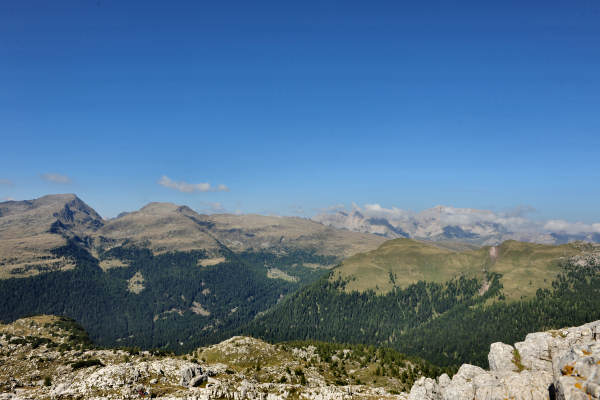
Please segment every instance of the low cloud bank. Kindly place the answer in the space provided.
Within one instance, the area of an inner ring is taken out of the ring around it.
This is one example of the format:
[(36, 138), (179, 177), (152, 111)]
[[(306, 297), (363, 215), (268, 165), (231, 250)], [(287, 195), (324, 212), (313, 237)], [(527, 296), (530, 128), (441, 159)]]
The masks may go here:
[(541, 221), (532, 219), (528, 216), (536, 211), (531, 206), (519, 206), (505, 212), (495, 212), (488, 210), (484, 210), (465, 208), (457, 208), (445, 206), (437, 206), (417, 213), (409, 210), (405, 210), (397, 207), (386, 208), (377, 203), (360, 205), (353, 203), (350, 209), (337, 205), (321, 210), (321, 214), (312, 218), (325, 223), (347, 219), (368, 219), (373, 218), (384, 219), (394, 226), (425, 226), (433, 224), (444, 226), (456, 226), (477, 228), (485, 226), (494, 227), (497, 232), (528, 233), (548, 234), (553, 233), (563, 233), (572, 235), (600, 233), (600, 223), (571, 222), (563, 220), (553, 220)]

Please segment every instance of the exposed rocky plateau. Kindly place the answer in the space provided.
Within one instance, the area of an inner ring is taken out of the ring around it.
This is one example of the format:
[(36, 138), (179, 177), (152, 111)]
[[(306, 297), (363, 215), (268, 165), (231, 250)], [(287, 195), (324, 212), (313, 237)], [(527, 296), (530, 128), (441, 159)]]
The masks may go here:
[[(97, 349), (90, 345), (85, 334), (70, 320), (52, 316), (38, 316), (19, 320), (7, 325), (0, 325), (0, 399), (26, 400), (41, 399), (127, 399), (153, 398), (166, 399), (406, 399), (406, 393), (391, 394), (386, 388), (368, 384), (340, 385), (335, 383), (331, 368), (319, 356), (313, 346), (295, 347), (269, 344), (253, 338), (236, 336), (216, 345), (199, 349), (187, 355), (177, 356), (157, 352), (139, 351), (132, 349)], [(351, 350), (342, 350), (328, 362), (339, 362)]]
[[(187, 355), (181, 356), (128, 349), (96, 349), (88, 342), (87, 335), (70, 320), (51, 316), (39, 316), (19, 320), (7, 325), (0, 325), (0, 399), (130, 399), (147, 398), (170, 399), (385, 399), (416, 400), (534, 400), (541, 399), (578, 400), (600, 398), (600, 320), (582, 326), (528, 334), (524, 341), (513, 346), (501, 343), (492, 343), (489, 355), (489, 370), (464, 363), (452, 378), (445, 374), (435, 379), (420, 377), (407, 394), (389, 388), (390, 381), (383, 388), (373, 384), (342, 385), (331, 382), (331, 372), (312, 346), (290, 348), (283, 345), (273, 345), (248, 337), (234, 337), (216, 345), (199, 349)], [(350, 350), (342, 350), (332, 361), (340, 362)]]

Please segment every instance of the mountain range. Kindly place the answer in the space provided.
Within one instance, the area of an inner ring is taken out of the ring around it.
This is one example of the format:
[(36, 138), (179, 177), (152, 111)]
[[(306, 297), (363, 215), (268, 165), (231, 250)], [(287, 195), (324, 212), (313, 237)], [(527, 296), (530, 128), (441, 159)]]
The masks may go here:
[[(510, 238), (509, 222), (501, 223), (487, 212), (439, 207), (416, 216), (398, 217), (389, 222), (385, 210), (369, 209), (331, 215), (356, 221), (351, 230), (304, 218), (223, 214), (203, 215), (185, 206), (168, 203), (150, 203), (139, 210), (106, 220), (74, 194), (48, 195), (35, 200), (0, 202), (0, 315), (0, 320), (10, 322), (34, 314), (52, 314), (73, 318), (85, 328), (93, 341), (102, 346), (138, 346), (182, 353), (238, 335), (249, 335), (270, 341), (311, 340), (385, 346), (451, 369), (465, 362), (484, 365), (489, 343), (500, 340), (511, 343), (529, 331), (579, 324), (600, 318), (600, 245), (580, 241), (556, 245), (509, 240), (496, 243), (503, 228)], [(353, 230), (368, 230), (361, 220), (380, 228), (375, 234)], [(412, 218), (412, 225), (399, 224)], [(403, 237), (388, 240), (392, 234)]]
[(377, 204), (369, 204), (362, 207), (355, 205), (351, 211), (341, 209), (324, 212), (313, 217), (312, 219), (329, 226), (352, 231), (376, 234), (388, 238), (409, 238), (432, 241), (456, 241), (481, 245), (496, 245), (508, 240), (514, 240), (548, 244), (560, 244), (576, 241), (600, 242), (600, 224), (570, 223), (562, 220), (536, 221), (525, 217), (530, 208), (524, 208), (505, 213), (497, 213), (487, 210), (438, 206), (417, 213), (396, 208), (384, 208)]
[(287, 295), (325, 275), (345, 257), (376, 248), (386, 241), (384, 237), (336, 229), (304, 218), (222, 214), (214, 215), (198, 214), (188, 207), (167, 203), (150, 203), (139, 210), (106, 220), (74, 194), (61, 194), (25, 201), (0, 202), (0, 293), (11, 295), (0, 296), (0, 319), (10, 321), (25, 315), (48, 313), (72, 317), (84, 325), (94, 340), (104, 345), (135, 345), (145, 347), (165, 347), (178, 352), (223, 338), (226, 333), (243, 325), (276, 304)]
[[(0, 277), (28, 276), (43, 271), (68, 269), (73, 267), (72, 261), (52, 254), (52, 250), (66, 244), (69, 239), (82, 245), (97, 259), (99, 254), (120, 246), (136, 246), (150, 249), (156, 255), (177, 251), (205, 250), (210, 259), (203, 263), (218, 263), (222, 258), (221, 253), (226, 250), (236, 253), (250, 250), (275, 252), (281, 254), (298, 249), (329, 257), (332, 264), (317, 267), (329, 267), (343, 258), (356, 253), (373, 249), (383, 243), (386, 239), (372, 234), (357, 233), (333, 228), (305, 218), (250, 215), (217, 214), (209, 215), (199, 214), (188, 207), (167, 203), (150, 203), (137, 211), (121, 214), (116, 218), (106, 220), (74, 194), (58, 194), (25, 201), (9, 201), (0, 203)], [(123, 265), (123, 260), (107, 258), (101, 261), (101, 267), (106, 268)]]

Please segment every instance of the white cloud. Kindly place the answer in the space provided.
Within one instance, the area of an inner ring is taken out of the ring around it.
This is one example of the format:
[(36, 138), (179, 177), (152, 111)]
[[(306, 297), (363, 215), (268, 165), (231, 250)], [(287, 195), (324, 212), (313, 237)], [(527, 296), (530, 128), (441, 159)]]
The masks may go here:
[(0, 200), (3, 201), (15, 201), (16, 199), (12, 197), (4, 197)]
[(222, 213), (226, 212), (226, 210), (222, 204), (221, 202), (202, 202), (201, 205), (202, 203), (205, 207), (201, 210), (208, 211), (209, 211), (213, 213)]
[(544, 228), (549, 231), (571, 234), (596, 233), (600, 233), (600, 223), (587, 224), (580, 222), (570, 222), (563, 220), (550, 220), (545, 223)]
[(466, 208), (457, 208), (445, 206), (437, 206), (417, 213), (395, 207), (386, 208), (376, 203), (366, 204), (362, 206), (352, 203), (352, 214), (347, 217), (335, 211), (344, 211), (334, 208), (324, 209), (321, 214), (314, 217), (315, 220), (351, 229), (362, 229), (366, 226), (363, 218), (384, 218), (392, 225), (403, 229), (411, 234), (420, 235), (439, 231), (443, 227), (456, 225), (468, 230), (484, 235), (488, 233), (528, 235), (530, 236), (543, 235), (550, 233), (564, 233), (574, 235), (600, 233), (600, 223), (594, 223), (570, 222), (562, 220), (555, 220), (541, 221), (529, 218), (528, 214), (536, 212), (535, 208), (525, 205), (519, 206), (504, 212), (497, 212)]
[(62, 184), (66, 184), (71, 183), (71, 179), (67, 176), (61, 174), (55, 173), (45, 173), (41, 175), (41, 178), (48, 182)]
[[(411, 212), (394, 207), (388, 209), (381, 206), (380, 204), (375, 203), (373, 204), (365, 204), (363, 212), (368, 214), (371, 216), (388, 216), (392, 218), (402, 217), (402, 218), (412, 214)], [(353, 208), (359, 207), (353, 203)]]
[(212, 192), (229, 191), (228, 187), (222, 184), (217, 185), (219, 186), (214, 187), (209, 183), (196, 183), (194, 184), (181, 181), (179, 182), (171, 180), (168, 176), (163, 175), (158, 182), (162, 186), (182, 192), (186, 193), (201, 192)]

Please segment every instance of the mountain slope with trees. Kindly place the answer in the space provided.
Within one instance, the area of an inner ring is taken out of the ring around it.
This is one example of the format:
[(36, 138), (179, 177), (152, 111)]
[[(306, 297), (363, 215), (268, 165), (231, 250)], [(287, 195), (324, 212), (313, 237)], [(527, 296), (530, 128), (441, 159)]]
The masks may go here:
[[(420, 280), (403, 287), (397, 285), (384, 293), (369, 289), (361, 291), (347, 289), (353, 278), (341, 279), (336, 268), (327, 277), (293, 294), (264, 315), (259, 316), (241, 331), (273, 341), (297, 339), (314, 339), (337, 342), (364, 343), (390, 346), (406, 354), (419, 355), (438, 365), (455, 366), (465, 363), (486, 364), (486, 356), (490, 343), (497, 341), (513, 342), (528, 332), (579, 324), (600, 318), (600, 257), (597, 246), (578, 244), (585, 250), (573, 256), (556, 261), (551, 270), (557, 269), (556, 275), (547, 275), (548, 286), (536, 288), (534, 295), (506, 297), (503, 273), (486, 271), (483, 276), (465, 274), (440, 282)], [(509, 242), (503, 251), (515, 251), (519, 244)], [(529, 281), (516, 282), (523, 287), (525, 292), (530, 291)]]

